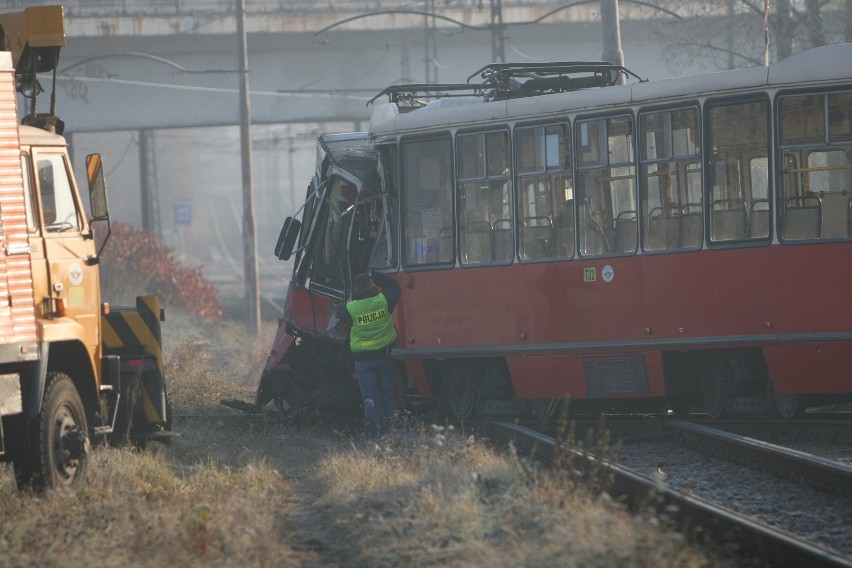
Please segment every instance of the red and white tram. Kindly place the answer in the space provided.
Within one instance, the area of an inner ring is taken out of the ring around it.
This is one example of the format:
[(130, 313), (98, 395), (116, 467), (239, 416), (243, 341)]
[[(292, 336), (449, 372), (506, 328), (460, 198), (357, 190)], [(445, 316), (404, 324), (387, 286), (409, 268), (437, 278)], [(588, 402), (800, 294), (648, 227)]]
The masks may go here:
[(852, 43), (812, 49), (770, 66), (617, 86), (613, 78), (624, 70), (604, 64), (493, 65), (482, 70), (483, 82), (473, 85), (412, 85), (388, 89), (388, 103), (376, 104), (368, 132), (320, 137), (316, 170), (300, 220), (288, 219), (275, 252), (283, 259), (295, 255), (295, 267), (279, 332), (259, 388), (257, 404), (284, 398), (291, 407), (331, 407), (358, 397), (349, 366), (346, 330), (337, 325), (355, 274), (373, 267), (392, 274), (404, 289), (396, 311), (401, 389), (410, 401), (443, 401), (457, 418), (543, 407), (549, 401), (570, 397), (572, 402), (684, 409), (700, 405), (714, 417), (739, 410), (770, 410), (789, 418), (809, 405), (839, 402), (852, 390)]

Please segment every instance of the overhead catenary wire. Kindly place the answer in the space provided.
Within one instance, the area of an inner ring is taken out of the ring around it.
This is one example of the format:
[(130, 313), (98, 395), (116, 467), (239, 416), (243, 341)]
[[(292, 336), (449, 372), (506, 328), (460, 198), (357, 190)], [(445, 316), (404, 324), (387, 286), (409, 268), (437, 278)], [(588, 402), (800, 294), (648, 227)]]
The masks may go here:
[[(111, 77), (86, 77), (69, 75), (71, 76), (57, 76), (57, 81), (81, 81), (99, 83), (111, 83), (124, 85), (203, 92), (230, 94), (238, 94), (238, 88), (210, 87), (170, 83), (164, 83), (115, 78)], [(345, 89), (338, 93), (333, 90), (314, 89), (306, 91), (295, 90), (289, 91), (264, 91), (250, 90), (250, 96), (282, 97), (327, 98), (345, 98), (367, 102), (371, 97), (348, 95), (344, 93), (352, 91), (365, 92), (375, 92), (381, 89), (365, 89)]]

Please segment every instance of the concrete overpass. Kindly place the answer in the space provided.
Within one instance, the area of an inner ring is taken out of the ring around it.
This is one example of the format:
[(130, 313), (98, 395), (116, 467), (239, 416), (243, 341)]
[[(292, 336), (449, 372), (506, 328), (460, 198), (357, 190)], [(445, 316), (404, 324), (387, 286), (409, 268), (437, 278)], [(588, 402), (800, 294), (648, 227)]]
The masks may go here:
[[(480, 11), (474, 2), (464, 2), (462, 8), (437, 10), (446, 20), (435, 20), (435, 27), (425, 26), (427, 18), (416, 13), (382, 14), (356, 19), (316, 36), (315, 32), (360, 14), (369, 14), (375, 5), (391, 11), (400, 3), (352, 1), (321, 10), (319, 3), (247, 1), (247, 26), (253, 124), (363, 120), (369, 115), (364, 103), (382, 88), (395, 82), (464, 81), (472, 70), (494, 60), (492, 13), (486, 1)], [(63, 92), (62, 106), (66, 121), (75, 132), (237, 124), (237, 72), (238, 55), (233, 1), (160, 1), (144, 2), (70, 2), (68, 9), (68, 47), (63, 51), (59, 82)], [(601, 33), (596, 0), (544, 18), (540, 24), (529, 24), (561, 4), (550, 2), (507, 2), (503, 2), (502, 45), (508, 61), (601, 59)], [(641, 75), (657, 78), (670, 76), (653, 30), (658, 20), (624, 20), (623, 31), (628, 66)], [(177, 12), (185, 6), (194, 8), (190, 13)], [(105, 5), (116, 4), (111, 16)]]

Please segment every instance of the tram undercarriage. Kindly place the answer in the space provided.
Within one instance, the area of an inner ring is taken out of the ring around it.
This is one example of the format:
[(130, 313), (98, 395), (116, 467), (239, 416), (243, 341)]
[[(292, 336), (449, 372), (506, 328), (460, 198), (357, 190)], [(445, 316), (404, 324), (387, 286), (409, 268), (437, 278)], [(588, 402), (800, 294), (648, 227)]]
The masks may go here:
[[(776, 393), (760, 349), (731, 349), (715, 351), (675, 352), (665, 353), (666, 397), (610, 399), (579, 398), (569, 401), (573, 412), (664, 412), (669, 409), (677, 413), (704, 412), (714, 419), (736, 416), (760, 416), (789, 419), (801, 416), (807, 406), (838, 403), (836, 397)], [(331, 421), (357, 418), (361, 413), (358, 385), (351, 373), (348, 350), (339, 344), (312, 337), (289, 336), (290, 340), (280, 361), (262, 374), (254, 404), (235, 400), (221, 401), (224, 405), (251, 413), (259, 413), (271, 401), (279, 420)], [(423, 367), (432, 393), (432, 398), (422, 398), (400, 384), (402, 395), (409, 394), (407, 409), (433, 417), (460, 420), (529, 417), (545, 420), (557, 416), (568, 399), (521, 399), (517, 397), (504, 358), (494, 358), (424, 361)]]

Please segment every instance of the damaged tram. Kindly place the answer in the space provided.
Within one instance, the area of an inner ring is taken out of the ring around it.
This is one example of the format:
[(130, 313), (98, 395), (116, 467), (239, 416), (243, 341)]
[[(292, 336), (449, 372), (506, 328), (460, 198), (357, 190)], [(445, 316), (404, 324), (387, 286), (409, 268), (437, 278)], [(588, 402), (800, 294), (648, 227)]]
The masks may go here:
[(388, 272), (404, 290), (395, 313), (399, 339), (393, 356), (398, 362), (401, 399), (409, 403), (437, 403), (458, 419), (541, 410), (568, 396), (574, 404), (631, 409), (702, 409), (713, 416), (750, 411), (793, 418), (807, 406), (848, 400), (852, 385), (847, 355), (852, 351), (852, 302), (847, 302), (852, 275), (852, 44), (816, 48), (770, 66), (652, 82), (615, 83), (625, 69), (604, 64), (490, 65), (474, 75), (484, 79), (476, 84), (395, 86), (382, 93), (389, 101), (374, 107), (369, 132), (320, 137), (316, 170), (300, 218), (287, 219), (275, 252), (280, 259), (295, 258), (295, 266), (277, 336), (255, 402), (324, 413), (357, 412), (359, 400), (344, 329), (339, 323), (354, 275), (371, 268)]

